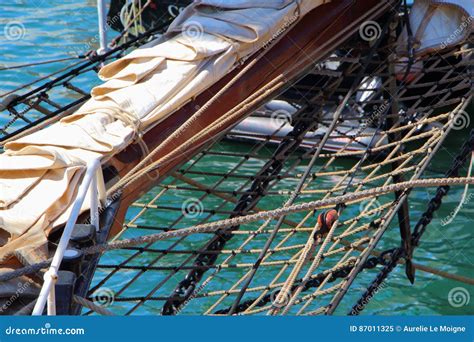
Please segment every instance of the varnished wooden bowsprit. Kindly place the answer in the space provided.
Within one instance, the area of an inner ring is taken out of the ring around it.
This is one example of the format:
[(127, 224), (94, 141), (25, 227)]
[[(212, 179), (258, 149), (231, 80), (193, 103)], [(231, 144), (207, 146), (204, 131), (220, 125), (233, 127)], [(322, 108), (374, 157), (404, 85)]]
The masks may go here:
[[(255, 58), (259, 60), (222, 95), (219, 101), (214, 102), (193, 125), (186, 126), (179, 138), (162, 147), (161, 152), (153, 158), (157, 160), (171, 152), (183, 143), (214, 123), (240, 103), (280, 75), (284, 75), (287, 84), (273, 93), (281, 92), (302, 77), (307, 69), (331, 53), (357, 31), (364, 21), (375, 18), (386, 12), (394, 2), (370, 0), (365, 1), (338, 0), (318, 7), (304, 17), (284, 36), (257, 53), (244, 64), (230, 73), (225, 77), (147, 132), (143, 138), (149, 150), (153, 150), (179, 128), (201, 107), (232, 79), (249, 63)], [(180, 165), (187, 161), (200, 150), (212, 139), (222, 134), (247, 116), (262, 103), (252, 105), (245, 114), (226, 124), (224, 129), (212, 130), (178, 158), (160, 167), (158, 178), (143, 177), (124, 190), (121, 197), (121, 204), (109, 235), (109, 239), (120, 231), (127, 209), (133, 202)], [(111, 160), (110, 165), (114, 167), (121, 178), (144, 158), (143, 149), (136, 145), (131, 145)], [(266, 96), (262, 102), (267, 100)]]

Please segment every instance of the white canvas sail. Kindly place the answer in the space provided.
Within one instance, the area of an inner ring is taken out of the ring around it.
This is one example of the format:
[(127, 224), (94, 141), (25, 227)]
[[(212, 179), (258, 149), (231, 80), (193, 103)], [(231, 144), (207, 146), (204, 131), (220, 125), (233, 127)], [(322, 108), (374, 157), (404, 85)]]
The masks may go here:
[[(104, 67), (99, 74), (104, 83), (92, 90), (92, 99), (83, 105), (76, 113), (45, 129), (6, 144), (5, 151), (0, 157), (0, 231), (5, 238), (0, 249), (0, 259), (19, 251), (24, 261), (36, 256), (33, 252), (43, 253), (48, 232), (66, 219), (82, 176), (88, 163), (95, 158), (108, 159), (128, 145), (144, 130), (158, 123), (232, 70), (240, 61), (266, 45), (311, 10), (328, 1), (320, 0), (275, 0), (261, 1), (239, 0), (198, 0), (184, 10), (172, 24), (165, 36)], [(100, 178), (99, 185), (103, 190), (104, 184)], [(84, 209), (90, 206), (86, 201)]]

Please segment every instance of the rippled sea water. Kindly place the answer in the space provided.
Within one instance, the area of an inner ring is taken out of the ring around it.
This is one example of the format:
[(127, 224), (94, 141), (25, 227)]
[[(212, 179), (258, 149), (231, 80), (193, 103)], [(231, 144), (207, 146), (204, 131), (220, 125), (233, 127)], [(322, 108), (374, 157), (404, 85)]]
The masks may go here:
[[(12, 1), (0, 0), (0, 67), (24, 63), (31, 63), (49, 59), (68, 57), (75, 53), (84, 52), (84, 47), (95, 43), (97, 31), (95, 1), (67, 0), (36, 0)], [(381, 290), (363, 313), (387, 315), (399, 314), (408, 315), (457, 315), (474, 313), (474, 287), (441, 277), (418, 271), (415, 286), (411, 285), (406, 278), (402, 268), (398, 268), (390, 277), (385, 287)], [(449, 216), (460, 200), (462, 189), (458, 187), (452, 189), (423, 237), (421, 245), (415, 253), (415, 262), (447, 272), (473, 278), (474, 251), (473, 246), (474, 212), (474, 201), (467, 202), (449, 225), (443, 225), (440, 221)], [(45, 75), (67, 65), (70, 61), (60, 63), (8, 71), (0, 71), (0, 95), (38, 77)], [(441, 176), (449, 166), (453, 157), (469, 132), (469, 128), (455, 132), (448, 139), (430, 167), (427, 176)], [(433, 194), (433, 190), (419, 190), (412, 193), (410, 204), (413, 222), (425, 209), (427, 203)], [(450, 291), (459, 287), (464, 288), (471, 298), (469, 303), (460, 307), (450, 305), (447, 298)], [(100, 82), (98, 78), (91, 74), (81, 85), (89, 89)], [(17, 35), (5, 37), (7, 28), (12, 27), (12, 23), (21, 28)], [(218, 170), (222, 162), (218, 157), (208, 162), (210, 169)], [(464, 175), (468, 169), (463, 169)]]

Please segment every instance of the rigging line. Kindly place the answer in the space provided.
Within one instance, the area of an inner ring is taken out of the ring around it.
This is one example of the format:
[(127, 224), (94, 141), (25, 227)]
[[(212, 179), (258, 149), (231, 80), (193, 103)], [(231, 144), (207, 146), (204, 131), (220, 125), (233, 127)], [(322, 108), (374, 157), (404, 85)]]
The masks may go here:
[[(171, 153), (159, 160), (158, 160), (149, 165), (144, 169), (131, 174), (133, 169), (108, 191), (108, 195), (119, 190), (119, 186), (124, 187), (130, 185), (130, 184), (143, 176), (159, 167), (159, 161), (163, 162), (163, 159), (169, 162), (170, 157)], [(285, 81), (286, 75), (280, 75), (259, 90), (260, 91), (266, 88), (270, 88), (266, 93), (276, 92), (279, 88), (284, 86), (284, 83), (275, 85), (272, 89), (270, 85), (281, 79)], [(294, 66), (287, 72), (293, 72), (299, 68), (303, 68), (303, 71), (307, 71), (312, 68), (312, 65), (306, 66), (304, 65), (308, 64), (306, 59), (303, 59)], [(238, 107), (243, 105), (246, 101), (245, 100), (224, 115), (227, 115), (234, 112)], [(161, 149), (164, 143), (162, 143), (155, 148), (151, 153), (152, 155), (156, 150)], [(181, 145), (179, 149), (184, 149), (192, 144), (188, 143), (188, 144)], [(280, 35), (273, 43), (277, 42), (285, 35)], [(200, 111), (205, 107), (201, 107), (201, 109), (193, 115), (200, 114)], [(254, 60), (259, 59), (263, 56), (257, 55)], [(137, 166), (141, 164), (145, 164), (145, 158)], [(288, 32), (293, 26), (285, 28)], [(206, 131), (210, 131), (213, 127), (209, 127)], [(208, 101), (208, 103), (213, 100), (215, 96)], [(256, 93), (251, 96), (256, 98)], [(221, 127), (224, 123), (222, 121), (220, 125)], [(321, 51), (321, 47), (316, 51)], [(264, 97), (264, 93), (259, 97)], [(258, 51), (254, 54), (257, 54), (261, 51)], [(192, 120), (192, 116), (188, 121)], [(242, 111), (246, 108), (244, 108), (239, 111)], [(236, 114), (232, 115), (236, 117)], [(213, 126), (219, 125), (217, 124)]]
[[(245, 274), (244, 278), (243, 276), (241, 281), (243, 281), (246, 276)], [(267, 222), (265, 223), (263, 224), (265, 225), (269, 223)]]
[[(129, 186), (133, 182), (140, 178), (151, 171), (152, 171), (158, 167), (160, 162), (163, 163), (163, 160), (170, 161), (170, 157), (173, 153), (170, 153), (164, 157), (160, 160), (158, 160), (149, 165), (142, 170), (137, 171), (137, 166), (133, 169), (108, 191), (108, 195), (116, 191), (121, 187)], [(274, 83), (280, 79), (285, 79), (284, 75), (280, 75), (272, 81), (268, 83), (265, 87), (261, 89), (270, 88), (267, 93), (271, 93), (272, 89), (277, 90), (285, 84), (277, 85), (271, 89), (270, 84)], [(187, 146), (191, 146), (191, 142), (180, 146), (180, 148), (172, 152), (175, 154), (181, 150), (186, 150)], [(291, 72), (299, 67), (303, 67), (306, 60), (303, 59), (290, 70)], [(156, 153), (163, 148), (164, 142), (155, 148), (151, 153), (152, 154)], [(148, 160), (148, 156), (138, 164), (141, 168)], [(230, 113), (235, 111), (238, 106), (237, 106), (232, 110), (225, 114), (230, 116)], [(204, 107), (200, 107), (202, 108), (197, 112), (193, 115), (198, 115)], [(222, 126), (225, 122), (220, 122), (222, 123), (216, 125)], [(313, 66), (303, 68), (306, 70)], [(210, 131), (212, 127), (208, 127), (210, 128), (205, 131)], [(262, 56), (258, 56), (254, 59), (258, 59)], [(214, 96), (213, 98), (207, 102), (214, 100)], [(247, 101), (243, 101), (240, 105), (241, 105)], [(131, 174), (133, 170), (136, 174)], [(282, 38), (280, 36), (277, 41)], [(256, 97), (255, 93), (252, 97)], [(188, 121), (192, 120), (192, 116)], [(203, 131), (200, 135), (204, 135)], [(239, 111), (242, 111), (246, 108), (244, 108)], [(197, 138), (192, 141), (198, 140)], [(237, 116), (234, 113), (233, 116)], [(289, 30), (291, 27), (286, 29)], [(262, 98), (264, 95), (262, 93)]]
[[(376, 49), (381, 43), (382, 39), (379, 39), (365, 60), (361, 69), (353, 82), (353, 84), (343, 100), (337, 108), (332, 121), (327, 130), (323, 138), (319, 144), (297, 186), (286, 203), (283, 206), (286, 207), (293, 204), (306, 182), (307, 178), (311, 175), (311, 171), (319, 156), (323, 148), (337, 124), (340, 116), (346, 105), (349, 101), (354, 92), (358, 89), (360, 83), (364, 75), (363, 75)], [(240, 291), (229, 312), (229, 316), (233, 314), (237, 308), (248, 287), (252, 281), (262, 261), (275, 238), (276, 237), (285, 217), (281, 216), (277, 222), (272, 233), (267, 240), (260, 254)], [(372, 140), (375, 136), (375, 132), (372, 138)]]
[[(284, 223), (288, 223), (291, 225), (296, 225), (296, 223), (294, 223), (290, 222), (285, 219)], [(247, 274), (243, 276), (239, 282), (243, 281), (245, 277), (246, 277), (248, 273)], [(240, 248), (247, 244), (249, 240), (247, 240), (244, 243)], [(203, 285), (207, 283), (209, 281), (210, 277), (203, 283)], [(232, 258), (232, 256), (229, 257), (229, 258), (224, 261), (224, 263), (228, 261), (228, 260)], [(316, 146), (312, 148), (312, 151), (314, 151), (316, 150)], [(263, 224), (262, 227), (269, 223), (267, 222)], [(289, 173), (291, 171), (286, 171), (285, 174)], [(218, 271), (217, 269), (215, 273), (219, 272)], [(230, 309), (225, 312), (227, 313)], [(238, 293), (237, 290), (236, 293)], [(302, 121), (304, 120), (299, 120)], [(210, 308), (209, 310), (211, 310)], [(212, 275), (211, 276), (212, 278)]]
[[(149, 37), (155, 33), (160, 31), (172, 21), (168, 21), (141, 34), (135, 38), (120, 45), (103, 54), (95, 56), (91, 59), (85, 62), (80, 61), (80, 62), (73, 64), (73, 67), (83, 62), (83, 64), (75, 68), (53, 80), (42, 85), (25, 94), (21, 95), (13, 101), (11, 105), (13, 105), (42, 90), (52, 88), (55, 84), (72, 75), (78, 74), (84, 69), (92, 65), (96, 65), (104, 61), (110, 57), (114, 58), (114, 54), (118, 52), (123, 52), (123, 51), (144, 39)], [(8, 94), (2, 94), (0, 98), (7, 95)], [(63, 69), (60, 72), (66, 70), (70, 67)], [(55, 74), (59, 73), (58, 71)]]
[[(165, 282), (180, 270), (182, 266), (186, 265), (192, 258), (192, 256), (187, 259), (171, 273), (156, 286), (149, 292), (145, 298), (145, 300), (154, 294), (159, 288), (165, 284)], [(244, 158), (230, 171), (229, 175), (238, 169), (239, 165), (241, 165), (247, 160)], [(264, 142), (252, 148), (256, 152), (260, 150), (260, 149), (264, 147)], [(135, 307), (128, 311), (126, 314), (129, 314), (137, 308), (140, 304), (139, 302)], [(221, 180), (212, 186), (215, 188), (225, 180), (221, 179)], [(180, 307), (179, 311), (183, 310), (186, 303), (188, 302), (184, 302), (182, 306)], [(175, 245), (180, 242), (185, 238), (183, 237), (174, 244)], [(219, 207), (224, 206), (226, 202), (223, 202)], [(214, 274), (218, 273), (219, 269), (216, 269)], [(167, 249), (168, 251), (175, 246), (172, 246)], [(244, 185), (242, 185), (241, 189), (245, 187), (247, 183)], [(198, 250), (199, 253), (203, 252), (202, 248), (201, 250)], [(277, 131), (278, 131), (282, 128), (278, 128)]]
[[(411, 233), (408, 197), (407, 196), (403, 201), (397, 213), (401, 244), (406, 252), (407, 256), (406, 260), (405, 271), (407, 277), (413, 284), (415, 275), (414, 276), (415, 271), (412, 264), (412, 257), (413, 251), (411, 241)], [(388, 56), (388, 69), (390, 74), (395, 74), (396, 53), (390, 53)], [(396, 27), (391, 27), (389, 34), (389, 42), (397, 42), (396, 26), (400, 23), (394, 18), (391, 23)], [(390, 107), (391, 112), (396, 113), (400, 113), (400, 101), (392, 95)], [(390, 78), (387, 92), (390, 96), (392, 92), (398, 93), (397, 82), (395, 77)], [(402, 141), (402, 131), (400, 131), (387, 135), (388, 142), (397, 141)], [(400, 126), (400, 117), (391, 117), (387, 119), (387, 124), (391, 126)], [(403, 174), (396, 174), (391, 177), (394, 182), (400, 182), (404, 180)], [(391, 165), (392, 172), (394, 171), (404, 164), (400, 161), (394, 161)], [(403, 142), (397, 150), (395, 156), (399, 156), (403, 154), (402, 150), (404, 145)], [(403, 81), (405, 81), (411, 67), (412, 61), (410, 61)], [(397, 192), (394, 194), (397, 201), (403, 194), (402, 192)], [(408, 15), (407, 11), (407, 7), (405, 7), (405, 15)], [(408, 39), (411, 40), (411, 35)]]
[(72, 64), (54, 72), (50, 74), (41, 77), (29, 83), (25, 84), (10, 91), (2, 94), (0, 94), (0, 98), (2, 98), (13, 93), (26, 88), (39, 82), (51, 77), (60, 73), (76, 66), (82, 63), (83, 63), (83, 61), (79, 61), (77, 62)]
[[(124, 188), (129, 186), (140, 178), (157, 169), (161, 166), (171, 162), (189, 151), (199, 140), (213, 132), (217, 132), (221, 130), (233, 120), (248, 111), (248, 107), (254, 107), (272, 93), (284, 86), (285, 81), (276, 82), (281, 78), (276, 78), (260, 89), (248, 98), (237, 105), (232, 109), (224, 114), (218, 121), (201, 131), (192, 138), (187, 141), (164, 156), (145, 167), (141, 164), (147, 164), (151, 158), (165, 147), (164, 143), (177, 132), (181, 132), (181, 130), (177, 130), (159, 145), (125, 176), (122, 178), (107, 192), (109, 196), (113, 196), (114, 193)], [(186, 128), (188, 124), (184, 123), (182, 127)], [(136, 169), (139, 165), (142, 169)], [(193, 119), (193, 115), (189, 120)]]
[[(88, 254), (100, 253), (111, 250), (138, 245), (147, 242), (153, 242), (165, 240), (173, 238), (203, 233), (212, 233), (222, 229), (228, 228), (233, 226), (240, 225), (299, 212), (310, 211), (319, 208), (333, 206), (342, 203), (356, 202), (365, 198), (408, 189), (449, 185), (457, 185), (474, 184), (474, 177), (459, 177), (455, 178), (440, 178), (420, 179), (397, 183), (330, 198), (322, 200), (318, 200), (262, 212), (203, 224), (177, 230), (144, 236), (93, 246), (85, 249), (84, 252)], [(2, 280), (0, 275), (0, 281)]]
[[(363, 155), (359, 161), (355, 171), (353, 172), (351, 177), (344, 191), (343, 190), (343, 194), (345, 194), (352, 183), (353, 180), (357, 172), (360, 168), (364, 160), (365, 161), (369, 156), (369, 155), (372, 151), (372, 149), (366, 149)], [(385, 102), (381, 103), (385, 108), (383, 112), (384, 113), (380, 113), (378, 123), (377, 130), (380, 129), (383, 122), (380, 117), (382, 114), (385, 120), (388, 116), (387, 113), (390, 108), (389, 104), (390, 102), (389, 100), (389, 103)], [(376, 135), (375, 133), (374, 133), (371, 138), (370, 144), (367, 146), (372, 146), (373, 141)], [(373, 95), (374, 98), (377, 94), (381, 93), (381, 89), (378, 89), (376, 94)], [(361, 130), (359, 127), (359, 132), (360, 134)], [(381, 88), (384, 88), (382, 83)]]
[(114, 316), (114, 314), (103, 306), (98, 305), (91, 301), (85, 298), (76, 295), (73, 296), (73, 301), (78, 304), (93, 311), (98, 314), (105, 316)]
[[(305, 183), (308, 177), (311, 173), (311, 171), (318, 158), (332, 131), (337, 124), (339, 118), (345, 105), (348, 101), (355, 89), (347, 94), (345, 99), (341, 103), (335, 113), (332, 122), (318, 146), (309, 163), (297, 186), (284, 206), (287, 207), (294, 203)], [(262, 261), (276, 236), (281, 225), (283, 223), (284, 217), (280, 217), (273, 230), (272, 233), (267, 240), (260, 254), (247, 277), (245, 282), (241, 289), (228, 314), (232, 316), (239, 305), (241, 300), (257, 271)], [(355, 88), (358, 83), (354, 82), (353, 88)]]
[[(259, 150), (260, 149), (265, 145), (263, 143), (255, 147), (255, 151)], [(147, 297), (149, 296), (157, 290), (157, 287), (159, 287), (159, 285), (156, 287), (154, 288)], [(236, 171), (238, 167), (239, 166), (235, 166), (231, 173)], [(216, 187), (224, 180), (222, 180), (213, 186)], [(244, 161), (245, 163), (246, 158), (245, 158), (238, 164), (241, 165)], [(222, 206), (226, 203), (224, 202), (221, 206)], [(177, 243), (182, 240), (182, 239), (176, 242)], [(191, 168), (192, 166), (192, 165), (188, 167)], [(173, 225), (176, 223), (177, 223), (176, 221)], [(187, 171), (183, 172), (186, 173)], [(280, 129), (279, 127), (278, 131)], [(153, 261), (152, 264), (154, 263)], [(139, 305), (138, 303), (137, 306)], [(127, 313), (128, 314), (130, 311)], [(171, 275), (172, 277), (172, 274)]]
[[(231, 170), (229, 174), (231, 174), (235, 172), (238, 168), (241, 165), (246, 161), (246, 157), (242, 157), (243, 159)], [(256, 152), (260, 150), (260, 149), (264, 147), (264, 142), (261, 143), (253, 148), (254, 152)], [(147, 297), (152, 295), (158, 289), (160, 284), (153, 289)], [(213, 186), (215, 188), (220, 184), (222, 183), (223, 179), (220, 180), (220, 181)], [(194, 165), (190, 165), (188, 169), (188, 170), (184, 170), (183, 174), (188, 172), (189, 170)], [(247, 183), (244, 185), (242, 185), (241, 190), (245, 187)], [(221, 205), (222, 206), (226, 205), (224, 201)], [(183, 238), (175, 243), (179, 243)], [(278, 131), (282, 128), (278, 128), (277, 131)], [(196, 165), (197, 161), (193, 163)], [(172, 224), (174, 225), (178, 222), (176, 222)], [(133, 309), (128, 312), (129, 314)], [(171, 275), (169, 277), (173, 275), (171, 273)], [(170, 248), (167, 249), (170, 250)], [(164, 283), (164, 282), (165, 281), (161, 282)]]
[[(240, 80), (242, 76), (259, 62), (266, 54), (266, 50), (262, 48), (249, 56), (254, 58), (246, 65), (222, 88), (214, 95), (178, 129), (169, 136), (153, 150), (139, 163), (112, 187), (108, 192), (109, 195), (129, 185), (151, 171), (158, 167), (160, 160), (153, 162), (147, 166), (148, 161), (165, 148), (167, 144), (177, 137), (207, 111), (210, 106), (219, 100), (220, 96), (230, 89), (234, 84)], [(272, 85), (280, 81), (282, 87), (281, 81), (285, 79), (285, 75), (279, 75), (273, 80), (266, 84), (251, 96), (237, 105), (225, 114), (222, 118), (221, 126), (225, 122), (224, 118), (228, 115), (235, 116), (235, 110), (238, 113), (245, 109), (245, 103), (252, 98), (256, 98), (256, 101), (265, 95), (265, 90), (271, 88)], [(219, 123), (217, 123), (200, 133), (201, 137)], [(179, 147), (187, 151), (186, 145), (190, 146), (193, 144), (190, 142)], [(273, 43), (277, 42), (285, 35), (281, 34)], [(284, 30), (289, 31), (295, 25), (291, 25)], [(244, 107), (239, 112), (238, 107)], [(168, 157), (171, 153), (162, 158)], [(259, 96), (259, 92), (264, 92)], [(193, 139), (195, 142), (197, 139)]]
[(22, 127), (11, 133), (6, 134), (0, 138), (0, 146), (4, 145), (7, 140), (14, 138), (18, 134), (24, 135), (23, 133), (31, 129), (38, 124), (43, 124), (54, 118), (58, 115), (62, 115), (66, 111), (72, 108), (75, 108), (89, 98), (91, 96), (86, 96), (82, 98), (71, 103), (52, 113), (48, 115), (46, 115), (26, 126)]
[[(126, 265), (126, 263), (132, 260), (136, 257), (142, 252), (138, 251), (132, 255), (121, 262), (116, 269), (107, 274), (107, 275), (92, 288), (88, 292), (93, 292), (97, 289), (101, 287), (105, 282), (117, 272), (118, 272), (121, 266)], [(187, 167), (184, 171), (186, 171), (193, 167), (197, 163), (198, 163), (204, 155), (199, 155), (196, 159), (192, 164)], [(153, 203), (159, 199), (165, 192), (159, 192), (149, 203)], [(167, 227), (168, 229), (172, 229), (182, 218), (178, 218)], [(115, 240), (123, 234), (127, 230), (123, 229), (115, 236)], [(131, 219), (129, 223), (136, 221), (139, 217), (138, 215)], [(170, 184), (176, 183), (176, 180), (173, 180)], [(148, 245), (143, 248), (151, 247)], [(117, 292), (121, 293), (121, 290)]]
[[(342, 297), (345, 293), (350, 285), (353, 281), (357, 275), (357, 273), (352, 272), (348, 279), (347, 278), (346, 283), (342, 289), (338, 291), (338, 293), (332, 302), (328, 311), (329, 315), (334, 312), (335, 308), (340, 302), (342, 299)], [(377, 234), (374, 241), (378, 241), (383, 233), (382, 231)], [(440, 145), (439, 143), (434, 149), (433, 153), (429, 155), (431, 160), (433, 154), (436, 152)], [(386, 230), (388, 223), (394, 217), (392, 216), (384, 225), (383, 230)], [(470, 100), (470, 98), (465, 102), (463, 107), (461, 103), (458, 107), (464, 108)], [(441, 142), (446, 138), (447, 132), (441, 138)], [(367, 258), (367, 255), (362, 255), (361, 258)], [(374, 248), (375, 244), (368, 247)], [(420, 169), (424, 171), (425, 166)], [(459, 109), (455, 109), (453, 113), (454, 113)], [(360, 269), (360, 264), (358, 264), (358, 268)], [(433, 90), (429, 91), (432, 92)], [(421, 174), (420, 172), (417, 173)], [(399, 204), (396, 205), (399, 206)]]
[[(233, 305), (228, 314), (230, 315), (234, 314), (235, 311), (239, 305), (241, 299), (245, 293), (253, 278), (258, 268), (262, 262), (282, 223), (285, 219), (285, 217), (280, 217), (275, 227), (266, 242), (256, 262), (252, 266), (250, 273), (247, 274), (245, 278), (245, 282), (238, 295)], [(285, 203), (284, 207), (291, 205), (294, 201), (303, 187), (306, 180), (309, 175), (314, 164), (329, 136), (331, 132), (328, 130), (325, 135), (325, 139), (321, 141), (312, 159), (307, 167), (303, 176), (299, 181), (299, 183), (287, 202)], [(333, 123), (336, 123), (341, 111), (337, 111)], [(263, 225), (267, 225), (271, 222), (268, 219)], [(315, 112), (319, 111), (319, 108), (317, 108)]]
[[(417, 188), (461, 185), (470, 184), (474, 184), (474, 177), (457, 177), (453, 178), (439, 178), (408, 181), (375, 188), (322, 200), (318, 200), (290, 206), (291, 207), (281, 208), (233, 218), (203, 224), (177, 230), (133, 238), (92, 246), (83, 250), (86, 255), (101, 253), (111, 250), (121, 249), (138, 245), (148, 242), (156, 242), (189, 235), (207, 233), (212, 233), (221, 229), (253, 222), (265, 219), (278, 217), (292, 213), (308, 211), (323, 207), (330, 206), (341, 203), (355, 202), (364, 198), (402, 190)], [(0, 282), (4, 282), (18, 277), (24, 275), (34, 273), (50, 265), (51, 259), (48, 260), (40, 263), (24, 267), (14, 271), (0, 275)]]
[[(257, 196), (250, 196), (246, 194), (240, 197), (235, 207), (232, 216), (240, 215), (254, 209), (258, 199), (262, 192), (264, 192), (267, 185), (262, 181), (252, 182), (251, 189), (259, 190)], [(274, 153), (274, 157), (261, 168), (258, 174), (266, 174), (278, 172), (281, 167), (289, 149), (295, 148), (296, 144), (283, 144)], [(221, 250), (232, 236), (228, 233), (224, 232), (220, 235), (219, 231), (215, 236), (206, 243), (205, 249)], [(294, 134), (296, 135), (295, 142), (299, 141), (301, 135), (304, 130), (305, 129), (298, 124), (294, 130)], [(192, 281), (196, 283), (201, 280), (204, 273), (200, 272), (193, 275)], [(196, 264), (199, 264), (207, 256), (200, 254), (196, 259)], [(204, 262), (208, 265), (215, 263), (215, 258), (208, 258)], [(186, 277), (180, 284), (187, 284), (190, 278)], [(171, 308), (171, 303), (167, 303), (165, 307), (167, 310)], [(234, 227), (231, 227), (230, 230), (238, 229), (238, 226)], [(302, 115), (306, 115), (308, 111), (305, 109)], [(174, 307), (178, 305), (176, 299), (174, 302)]]
[[(399, 247), (392, 256), (390, 262), (386, 264), (384, 268), (380, 271), (364, 293), (353, 307), (349, 314), (351, 315), (358, 314), (364, 309), (366, 305), (374, 295), (374, 291), (377, 291), (380, 285), (389, 275), (396, 265), (403, 262), (403, 251)], [(447, 195), (450, 187), (442, 186), (437, 189), (436, 194), (429, 202), (426, 211), (422, 214), (415, 227), (412, 237), (412, 243), (415, 248), (419, 245), (420, 239), (433, 217), (434, 212), (439, 209), (443, 197)], [(457, 175), (460, 169), (464, 164), (470, 152), (472, 158), (474, 142), (474, 131), (471, 131), (469, 138), (464, 143), (458, 155), (454, 158), (450, 168), (446, 173), (444, 177), (452, 177)], [(474, 280), (458, 276), (452, 277), (448, 272), (439, 271), (434, 274), (451, 279), (472, 284)]]
[[(332, 315), (340, 303), (357, 276), (370, 254), (382, 237), (403, 202), (408, 197), (408, 192), (404, 192), (404, 194), (395, 202), (396, 206), (384, 216), (384, 221), (372, 238), (369, 245), (359, 256), (355, 266), (350, 273), (348, 277), (344, 280), (343, 285), (337, 292), (326, 309), (326, 315)], [(438, 140), (428, 155), (426, 160), (408, 182), (417, 182), (421, 180), (419, 179), (432, 159), (434, 155), (439, 149), (449, 133), (452, 127), (448, 126)], [(469, 99), (459, 104), (453, 111), (453, 120), (457, 120), (469, 102), (471, 97)], [(394, 188), (398, 184), (403, 184), (407, 182), (391, 184), (389, 187)], [(394, 191), (408, 190), (406, 189), (400, 188)]]
[(63, 58), (50, 60), (38, 62), (29, 63), (25, 64), (19, 64), (11, 66), (2, 67), (1, 66), (0, 71), (16, 69), (29, 67), (32, 66), (42, 65), (49, 64), (66, 61), (70, 60), (83, 59), (86, 57), (84, 56), (78, 55), (78, 56)]
[[(155, 292), (165, 284), (168, 279), (169, 279), (180, 270), (183, 269), (186, 264), (195, 257), (192, 254), (177, 267), (165, 278), (146, 295), (145, 300), (152, 296)], [(177, 241), (170, 247), (166, 250), (169, 251), (181, 242), (185, 238), (183, 237)], [(129, 314), (136, 310), (141, 303), (139, 303), (125, 314)], [(218, 183), (213, 186), (215, 188), (224, 181), (221, 179)], [(229, 172), (234, 172), (239, 168), (236, 166)], [(241, 165), (244, 163), (246, 159), (244, 159), (238, 164)], [(255, 148), (259, 149), (262, 148), (263, 144)], [(183, 310), (182, 306), (179, 311)], [(225, 201), (222, 205), (221, 206), (225, 205)], [(202, 222), (205, 222), (205, 218)], [(162, 255), (158, 258), (160, 258), (164, 255)]]
[[(135, 15), (132, 20), (128, 22), (120, 34), (114, 38), (112, 40), (110, 44), (111, 47), (117, 46), (117, 44), (124, 36), (129, 34), (128, 30), (130, 29), (131, 25), (135, 23), (137, 20), (139, 16), (141, 20), (141, 15), (144, 10), (150, 5), (151, 1), (149, 0), (147, 2), (137, 15)], [(174, 19), (175, 18), (172, 18), (165, 23), (162, 28), (168, 27)], [(132, 12), (131, 12), (127, 15), (131, 16)], [(164, 15), (160, 17), (163, 19)], [(136, 33), (138, 33), (138, 31), (136, 28)], [(132, 4), (132, 7), (134, 7), (134, 4)], [(139, 0), (140, 2), (141, 4), (141, 0)]]

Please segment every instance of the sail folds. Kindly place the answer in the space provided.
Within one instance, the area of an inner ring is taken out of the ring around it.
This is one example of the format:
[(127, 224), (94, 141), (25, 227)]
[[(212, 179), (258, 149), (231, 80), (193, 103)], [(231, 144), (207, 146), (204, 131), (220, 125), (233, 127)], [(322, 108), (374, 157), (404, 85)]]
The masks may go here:
[[(0, 229), (9, 237), (0, 249), (0, 259), (16, 253), (21, 253), (21, 260), (35, 262), (24, 257), (29, 254), (41, 259), (47, 255), (36, 255), (30, 251), (44, 251), (47, 234), (55, 227), (65, 222), (87, 164), (98, 157), (104, 162), (126, 147), (144, 131), (158, 123), (226, 75), (246, 58), (269, 44), (311, 10), (328, 1), (320, 0), (281, 0), (261, 1), (239, 0), (228, 1), (200, 0), (185, 9), (172, 24), (165, 36), (104, 67), (99, 74), (104, 83), (91, 91), (92, 98), (74, 114), (42, 130), (6, 144), (4, 154), (0, 155)], [(103, 180), (99, 179), (98, 184), (104, 190)], [(86, 200), (83, 210), (89, 206)]]

